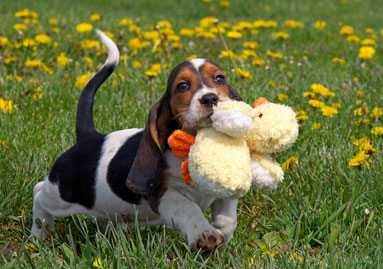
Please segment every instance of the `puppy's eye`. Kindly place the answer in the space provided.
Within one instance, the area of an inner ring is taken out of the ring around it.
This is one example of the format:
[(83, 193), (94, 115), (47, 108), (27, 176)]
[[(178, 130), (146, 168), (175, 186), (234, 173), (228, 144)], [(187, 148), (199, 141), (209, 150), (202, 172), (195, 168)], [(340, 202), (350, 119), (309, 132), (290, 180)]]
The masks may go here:
[(214, 77), (214, 80), (216, 83), (221, 85), (225, 83), (225, 77), (221, 75), (218, 75)]
[(186, 82), (182, 82), (178, 84), (177, 84), (176, 88), (177, 90), (183, 92), (181, 91), (185, 91), (189, 90), (190, 86), (190, 84)]

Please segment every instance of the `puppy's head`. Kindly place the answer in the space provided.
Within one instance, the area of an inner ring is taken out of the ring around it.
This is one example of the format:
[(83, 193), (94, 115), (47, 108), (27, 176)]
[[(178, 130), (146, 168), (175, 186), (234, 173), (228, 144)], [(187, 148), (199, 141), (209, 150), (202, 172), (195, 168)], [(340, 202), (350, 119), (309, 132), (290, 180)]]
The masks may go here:
[(135, 159), (129, 173), (126, 183), (127, 187), (137, 193), (144, 194), (149, 194), (157, 187), (161, 180), (161, 174), (164, 166), (163, 157), (164, 151), (168, 148), (167, 139), (174, 130), (181, 128), (188, 131), (193, 132), (201, 128), (211, 126), (211, 121), (210, 117), (213, 112), (213, 106), (221, 101), (232, 100), (241, 100), (240, 95), (232, 88), (227, 84), (226, 77), (221, 69), (214, 63), (208, 60), (202, 59), (193, 59), (181, 63), (172, 70), (169, 76), (166, 90), (163, 96), (152, 108), (149, 113), (148, 119), (140, 145)]
[(172, 96), (170, 103), (171, 109), (175, 119), (183, 129), (191, 131), (210, 126), (211, 122), (210, 116), (213, 114), (213, 108), (218, 102), (232, 99), (237, 100), (241, 100), (240, 95), (233, 89), (227, 83), (225, 75), (218, 65), (208, 60), (202, 59), (193, 59), (184, 62), (175, 67), (170, 74), (167, 86), (167, 90)]

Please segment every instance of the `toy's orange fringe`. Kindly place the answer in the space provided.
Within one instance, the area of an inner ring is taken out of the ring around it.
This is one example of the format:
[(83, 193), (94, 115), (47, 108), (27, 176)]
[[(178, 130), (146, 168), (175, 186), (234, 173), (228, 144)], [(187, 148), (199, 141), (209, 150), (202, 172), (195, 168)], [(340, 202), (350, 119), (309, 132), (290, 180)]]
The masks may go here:
[(186, 160), (182, 162), (181, 167), (182, 176), (184, 181), (186, 185), (191, 185), (192, 179), (189, 172), (188, 167), (188, 159), (186, 159)]
[(267, 98), (261, 97), (259, 98), (254, 102), (253, 107), (254, 108), (261, 105), (267, 103), (271, 103), (266, 99)]
[(186, 133), (186, 132), (180, 130), (176, 130), (169, 136), (168, 141), (169, 146), (172, 150), (174, 155), (179, 158), (187, 157), (189, 153), (190, 149), (190, 148), (195, 142), (195, 137)]

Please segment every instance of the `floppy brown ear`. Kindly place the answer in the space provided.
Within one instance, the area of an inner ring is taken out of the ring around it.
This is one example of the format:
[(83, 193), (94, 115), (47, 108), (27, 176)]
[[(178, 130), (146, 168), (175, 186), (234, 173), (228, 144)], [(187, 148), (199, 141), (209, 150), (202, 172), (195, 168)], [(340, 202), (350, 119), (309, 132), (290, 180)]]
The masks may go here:
[(228, 88), (229, 86), (229, 93), (228, 91), (229, 97), (230, 99), (238, 101), (242, 101), (242, 99), (239, 93), (229, 85)]
[(155, 105), (154, 105), (150, 111), (147, 122), (137, 153), (130, 170), (125, 185), (131, 190), (136, 193), (145, 195), (150, 193), (157, 188), (161, 180), (161, 174), (164, 166), (163, 153), (168, 147), (167, 142), (167, 138), (176, 127), (171, 119), (173, 118), (167, 92)]

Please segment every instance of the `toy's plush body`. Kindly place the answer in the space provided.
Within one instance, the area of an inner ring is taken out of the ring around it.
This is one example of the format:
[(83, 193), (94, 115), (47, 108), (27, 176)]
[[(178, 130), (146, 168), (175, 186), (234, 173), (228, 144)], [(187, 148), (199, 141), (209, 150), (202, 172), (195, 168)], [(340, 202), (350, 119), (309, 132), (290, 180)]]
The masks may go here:
[[(235, 101), (220, 102), (214, 109), (214, 113), (211, 118), (213, 123), (212, 127), (199, 130), (195, 139), (190, 144), (190, 151), (188, 155), (183, 151), (182, 157), (190, 157), (183, 165), (183, 173), (185, 182), (205, 193), (219, 198), (234, 199), (242, 196), (249, 190), (252, 185), (262, 189), (274, 189), (283, 179), (283, 172), (279, 164), (267, 155), (267, 153), (280, 152), (286, 149), (294, 143), (298, 134), (298, 127), (293, 110), (283, 105), (269, 103), (266, 99), (256, 101), (257, 106), (253, 108), (246, 103)], [(177, 151), (174, 141), (170, 137), (169, 144), (173, 151)], [(180, 148), (184, 150), (186, 146)], [(186, 173), (190, 171), (190, 176)]]

